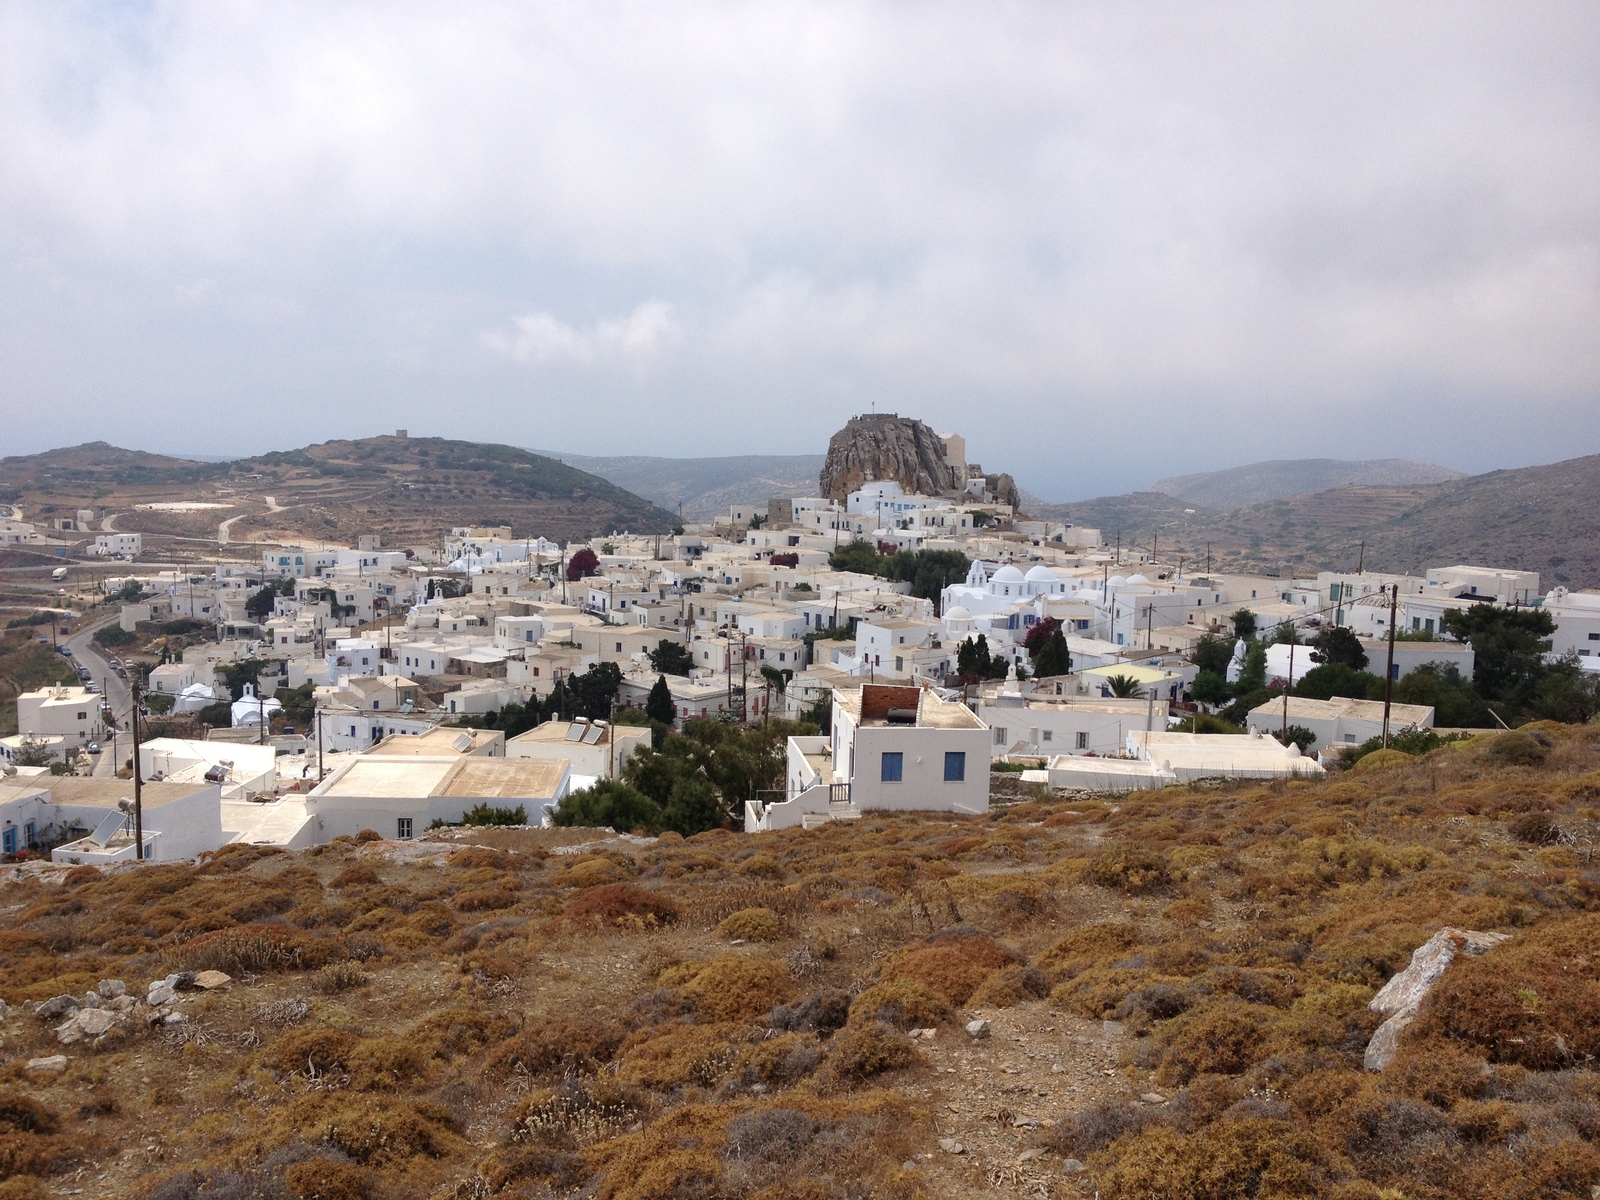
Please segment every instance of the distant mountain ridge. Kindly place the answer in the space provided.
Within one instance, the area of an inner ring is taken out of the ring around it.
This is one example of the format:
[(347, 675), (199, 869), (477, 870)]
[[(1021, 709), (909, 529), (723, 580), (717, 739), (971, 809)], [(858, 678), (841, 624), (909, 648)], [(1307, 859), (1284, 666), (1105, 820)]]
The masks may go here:
[(1346, 486), (1375, 486), (1392, 487), (1442, 483), (1466, 477), (1466, 473), (1430, 463), (1403, 459), (1351, 460), (1321, 458), (1263, 461), (1217, 471), (1169, 477), (1152, 484), (1147, 490), (1168, 495), (1210, 508), (1229, 509)]
[(1600, 587), (1600, 454), (1550, 464), (1462, 477), (1438, 483), (1403, 486), (1346, 486), (1222, 510), (1150, 490), (1042, 508), (1041, 516), (1100, 528), (1109, 543), (1120, 533), (1122, 546), (1186, 556), (1192, 565), (1209, 555), (1217, 569), (1292, 574), (1357, 568), (1417, 573), (1429, 567), (1467, 563), (1539, 571), (1544, 588), (1560, 584), (1576, 589)]
[(684, 521), (705, 521), (734, 504), (761, 502), (771, 497), (815, 496), (824, 455), (749, 455), (691, 458), (644, 456), (601, 457), (540, 450), (535, 452), (600, 477), (675, 513), (680, 505)]

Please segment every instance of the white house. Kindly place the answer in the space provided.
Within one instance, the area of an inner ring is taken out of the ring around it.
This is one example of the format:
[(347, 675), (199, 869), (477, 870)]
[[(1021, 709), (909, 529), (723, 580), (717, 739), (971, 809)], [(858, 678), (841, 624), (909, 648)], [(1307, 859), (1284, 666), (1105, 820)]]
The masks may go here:
[(552, 720), (515, 736), (507, 741), (505, 751), (508, 758), (567, 759), (575, 776), (614, 778), (637, 751), (651, 744), (651, 732), (648, 727), (615, 725), (580, 717), (570, 722)]
[(1546, 596), (1543, 607), (1555, 621), (1555, 630), (1552, 640), (1552, 656), (1558, 657), (1571, 653), (1579, 658), (1581, 666), (1588, 670), (1600, 670), (1600, 592), (1592, 591), (1571, 592), (1558, 586)]
[(524, 808), (529, 824), (535, 824), (568, 793), (571, 771), (568, 760), (487, 757), (474, 755), (406, 756), (363, 754), (344, 763), (306, 797), (306, 809), (311, 818), (312, 840), (321, 842), (371, 829), (389, 838), (410, 839), (426, 831), (433, 822), (459, 823), (466, 811), (483, 802), (499, 808)]
[(135, 532), (114, 532), (97, 535), (91, 553), (104, 557), (134, 557), (142, 551), (142, 534)]
[(1207, 778), (1282, 779), (1295, 777), (1322, 778), (1327, 772), (1314, 758), (1306, 757), (1293, 744), (1286, 746), (1258, 731), (1243, 735), (1207, 734), (1139, 730), (1128, 734), (1126, 749), (1130, 756), (1170, 771), (1180, 784)]
[(186, 663), (167, 663), (152, 669), (148, 677), (148, 691), (173, 696), (177, 696), (198, 682), (196, 666)]
[[(1337, 697), (1327, 700), (1291, 696), (1276, 698), (1259, 706), (1248, 714), (1247, 725), (1253, 731), (1270, 734), (1281, 730), (1285, 724), (1305, 728), (1318, 735), (1306, 752), (1319, 751), (1331, 746), (1357, 745), (1382, 734), (1384, 704), (1380, 701), (1358, 700)], [(1394, 703), (1391, 707), (1389, 728), (1392, 735), (1406, 729), (1428, 729), (1434, 726), (1435, 711), (1432, 707)]]
[(988, 812), (990, 731), (965, 704), (944, 700), (930, 688), (867, 684), (855, 691), (834, 691), (831, 758), (843, 767), (842, 778), (850, 787), (850, 804), (858, 810), (927, 810), (979, 814)]
[[(132, 860), (136, 857), (131, 814), (118, 805), (123, 801), (131, 809), (132, 782), (103, 778), (51, 777), (40, 782), (0, 779), (0, 849), (7, 853), (53, 844), (52, 858), (55, 862), (98, 864)], [(171, 861), (194, 858), (223, 844), (218, 787), (202, 782), (145, 784), (142, 788), (142, 824), (146, 857), (152, 861)]]
[[(1148, 701), (1075, 695), (1055, 696), (1003, 691), (990, 702), (979, 702), (977, 717), (989, 728), (991, 757), (998, 760), (1012, 754), (1033, 756), (1080, 755), (1119, 755), (1129, 730), (1146, 728), (1151, 719)], [(1164, 727), (1167, 709), (1164, 703), (1157, 706), (1155, 719)]]
[(139, 767), (143, 781), (218, 785), (223, 799), (231, 800), (272, 795), (276, 788), (276, 748), (270, 745), (253, 745), (245, 743), (167, 738), (155, 738), (139, 744)]
[(81, 687), (57, 686), (20, 694), (17, 698), (17, 727), (20, 735), (43, 738), (62, 737), (65, 752), (70, 752), (104, 735), (104, 727), (101, 717), (101, 697)]

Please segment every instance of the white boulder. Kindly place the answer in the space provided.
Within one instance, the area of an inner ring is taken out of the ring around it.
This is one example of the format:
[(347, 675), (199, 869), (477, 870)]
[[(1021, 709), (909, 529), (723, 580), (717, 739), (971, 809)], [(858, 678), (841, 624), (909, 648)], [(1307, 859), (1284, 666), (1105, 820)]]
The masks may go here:
[(1476, 956), (1509, 938), (1509, 934), (1465, 930), (1445, 927), (1414, 951), (1409, 966), (1391, 978), (1369, 1003), (1370, 1010), (1386, 1018), (1371, 1038), (1364, 1054), (1364, 1065), (1368, 1070), (1383, 1071), (1392, 1060), (1398, 1048), (1400, 1035), (1414, 1019), (1421, 1004), (1457, 956)]

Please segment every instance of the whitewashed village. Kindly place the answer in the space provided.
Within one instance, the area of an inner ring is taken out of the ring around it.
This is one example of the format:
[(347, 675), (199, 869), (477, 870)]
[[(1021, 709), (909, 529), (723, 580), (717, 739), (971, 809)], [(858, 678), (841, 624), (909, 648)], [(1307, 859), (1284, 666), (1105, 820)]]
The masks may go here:
[[(0, 740), (3, 854), (73, 864), (191, 859), (232, 842), (299, 849), (357, 835), (403, 840), (468, 821), (544, 825), (568, 817), (629, 830), (628, 765), (672, 729), (795, 726), (781, 741), (782, 777), (705, 787), (685, 832), (722, 825), (751, 832), (853, 820), (878, 809), (985, 814), (995, 781), (1110, 794), (1213, 780), (1318, 778), (1378, 746), (1450, 737), (1460, 717), (1431, 701), (1475, 679), (1475, 653), (1465, 614), (1545, 614), (1551, 629), (1544, 660), (1591, 685), (1600, 664), (1600, 593), (1542, 589), (1538, 572), (1443, 562), (1418, 575), (1322, 571), (1298, 579), (1235, 574), (1108, 539), (1106, 531), (1029, 518), (1011, 478), (967, 461), (964, 438), (889, 414), (868, 414), (835, 435), (816, 495), (734, 505), (712, 522), (561, 544), (530, 528), (452, 527), (428, 545), (273, 544), (247, 560), (220, 550), (212, 570), (142, 571), (139, 534), (98, 534), (91, 550), (107, 562), (87, 603), (105, 614), (58, 649), (80, 678), (19, 696), (17, 733)], [(47, 538), (16, 513), (4, 535), (19, 546)], [(188, 637), (152, 636), (182, 619)]]

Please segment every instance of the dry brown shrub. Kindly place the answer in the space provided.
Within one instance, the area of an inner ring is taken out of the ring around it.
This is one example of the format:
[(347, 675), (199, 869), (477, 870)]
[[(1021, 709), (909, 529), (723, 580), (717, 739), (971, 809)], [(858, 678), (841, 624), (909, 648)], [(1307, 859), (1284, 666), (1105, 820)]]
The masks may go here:
[(757, 852), (744, 860), (737, 866), (737, 873), (741, 875), (775, 880), (783, 878), (784, 873), (783, 866), (773, 855), (763, 852)]
[(745, 1048), (736, 1060), (735, 1067), (746, 1084), (759, 1083), (771, 1089), (789, 1086), (811, 1074), (822, 1062), (823, 1054), (815, 1034), (788, 1033), (777, 1037), (765, 1039)]
[(590, 923), (630, 930), (650, 929), (676, 924), (682, 913), (677, 903), (665, 896), (625, 883), (612, 883), (587, 888), (572, 899), (565, 908), (565, 916), (574, 923)]
[(629, 877), (629, 872), (612, 859), (602, 856), (581, 857), (571, 862), (556, 874), (554, 881), (557, 886), (571, 888), (590, 888), (621, 883)]
[(717, 936), (728, 939), (758, 942), (769, 942), (778, 940), (781, 935), (781, 927), (777, 914), (768, 908), (758, 907), (739, 910), (722, 920), (717, 926), (715, 932)]
[(197, 936), (176, 949), (171, 956), (175, 966), (185, 970), (219, 970), (232, 975), (319, 968), (346, 956), (343, 939), (302, 930), (286, 925), (246, 925)]
[(1018, 963), (1022, 956), (984, 935), (975, 933), (935, 935), (922, 945), (891, 959), (884, 965), (883, 974), (886, 979), (907, 978), (919, 981), (957, 1006), (964, 1005), (989, 975), (1000, 968)]
[(1132, 894), (1143, 894), (1171, 884), (1171, 874), (1165, 856), (1143, 845), (1121, 842), (1105, 848), (1092, 858), (1089, 865), (1089, 879), (1100, 886), (1119, 890)]
[(1089, 967), (1053, 989), (1050, 995), (1051, 1003), (1089, 1019), (1099, 1019), (1109, 1016), (1134, 992), (1163, 985), (1181, 989), (1188, 981), (1177, 977), (1167, 978), (1145, 969), (1105, 967)]
[(370, 982), (370, 977), (357, 962), (348, 960), (333, 963), (317, 971), (313, 978), (313, 986), (322, 993), (331, 995), (363, 986)]
[(519, 902), (519, 891), (515, 883), (508, 886), (504, 885), (491, 888), (480, 888), (460, 893), (451, 900), (452, 907), (463, 912), (496, 911), (514, 907)]
[(532, 1092), (513, 1110), (511, 1121), (513, 1144), (530, 1144), (561, 1149), (568, 1149), (612, 1137), (634, 1123), (650, 1104), (649, 1095), (632, 1086), (623, 1084), (609, 1073), (603, 1076), (583, 1079), (565, 1079), (555, 1087)]
[(1003, 1008), (1047, 996), (1051, 990), (1047, 978), (1037, 969), (1015, 964), (990, 973), (969, 998), (970, 1006), (977, 1008)]
[(1091, 965), (1121, 958), (1140, 941), (1137, 927), (1125, 922), (1106, 922), (1081, 926), (1060, 939), (1037, 958), (1036, 965), (1055, 979), (1063, 978)]
[(1267, 1041), (1272, 1027), (1273, 1015), (1270, 1010), (1228, 996), (1195, 1007), (1160, 1026), (1153, 1036), (1162, 1053), (1156, 1077), (1164, 1086), (1180, 1085), (1201, 1074), (1231, 1075), (1241, 1073), (1250, 1067)]
[(6, 1126), (11, 1131), (30, 1134), (53, 1134), (59, 1131), (60, 1116), (30, 1097), (14, 1092), (0, 1093), (0, 1126)]
[(1209, 897), (1200, 896), (1196, 897), (1185, 897), (1175, 901), (1165, 907), (1162, 912), (1162, 916), (1169, 920), (1183, 924), (1196, 924), (1201, 921), (1210, 919), (1213, 914), (1213, 907)]
[(10, 1178), (0, 1179), (0, 1200), (51, 1200), (51, 1191), (43, 1180), (34, 1175), (18, 1175)]
[(1541, 730), (1525, 727), (1517, 730), (1501, 732), (1492, 736), (1475, 749), (1476, 756), (1480, 761), (1497, 766), (1537, 766), (1543, 764), (1550, 752), (1551, 738)]
[(1154, 946), (1145, 954), (1151, 968), (1165, 975), (1197, 975), (1206, 970), (1211, 960), (1211, 954), (1203, 945), (1192, 941), (1175, 941)]
[(369, 843), (382, 840), (382, 835), (375, 830), (367, 829), (363, 829), (353, 836), (356, 843)]
[(539, 865), (539, 858), (485, 847), (467, 847), (458, 850), (449, 855), (447, 863), (450, 867), (466, 870), (473, 870), (487, 868), (497, 871), (513, 871)]
[(295, 1200), (369, 1200), (373, 1193), (374, 1178), (370, 1172), (358, 1166), (325, 1158), (314, 1158), (289, 1165), (283, 1174), (285, 1188)]
[(477, 1164), (476, 1171), (494, 1192), (508, 1192), (514, 1184), (545, 1183), (562, 1192), (575, 1190), (588, 1176), (589, 1170), (583, 1159), (574, 1153), (544, 1145), (514, 1144), (495, 1148)]
[(496, 1045), (486, 1059), (485, 1070), (491, 1078), (501, 1079), (520, 1071), (536, 1076), (554, 1073), (593, 1073), (612, 1060), (626, 1036), (624, 1028), (614, 1019), (593, 1014), (575, 1013), (569, 1016), (543, 1018)]
[(638, 1041), (623, 1047), (617, 1069), (617, 1079), (657, 1090), (687, 1085), (710, 1087), (734, 1066), (740, 1045), (760, 1036), (748, 1026), (734, 1021), (706, 1025), (675, 1025), (650, 1031)]
[(299, 1141), (333, 1146), (359, 1163), (382, 1169), (400, 1165), (415, 1157), (441, 1158), (462, 1156), (469, 1148), (449, 1110), (430, 1102), (344, 1091), (310, 1093), (279, 1108), (268, 1118), (266, 1132), (270, 1142), (284, 1146)]
[(82, 884), (97, 882), (105, 877), (99, 868), (89, 865), (81, 865), (69, 869), (62, 878), (63, 887), (75, 887)]
[(255, 1056), (256, 1062), (284, 1075), (295, 1074), (322, 1075), (335, 1068), (348, 1065), (348, 1059), (358, 1040), (355, 1035), (344, 1030), (326, 1027), (313, 1027), (287, 1031), (270, 1046)]
[(947, 1000), (919, 980), (906, 977), (883, 982), (861, 992), (850, 1005), (850, 1018), (852, 1022), (880, 1020), (903, 1028), (922, 1028), (935, 1027), (950, 1020), (954, 1014)]
[(1191, 1200), (1236, 1200), (1243, 1195), (1280, 1198), (1323, 1195), (1325, 1175), (1320, 1164), (1323, 1157), (1316, 1144), (1281, 1121), (1250, 1119), (1209, 1124), (1192, 1134), (1184, 1134), (1166, 1125), (1151, 1125), (1113, 1148), (1116, 1164), (1098, 1178), (1100, 1194), (1106, 1200), (1149, 1200), (1160, 1198)]
[(330, 881), (329, 886), (338, 890), (381, 885), (383, 881), (377, 873), (370, 865), (363, 863), (355, 863), (346, 867)]
[(922, 1057), (909, 1038), (880, 1021), (866, 1020), (852, 1023), (829, 1040), (826, 1059), (829, 1069), (836, 1075), (846, 1080), (859, 1081), (887, 1071), (907, 1067), (920, 1062)]
[(354, 1087), (364, 1090), (390, 1090), (398, 1088), (413, 1088), (426, 1077), (430, 1062), (426, 1046), (409, 1036), (388, 1036), (360, 1039), (349, 1052), (346, 1064)]
[(1430, 994), (1408, 1036), (1416, 1039), (1441, 1038), (1453, 1040), (1486, 1056), (1491, 1062), (1516, 1063), (1539, 1071), (1591, 1060), (1600, 1054), (1600, 915), (1587, 915), (1548, 921), (1474, 958), (1458, 959)]
[(515, 1030), (516, 1020), (510, 1014), (479, 1007), (450, 1006), (436, 1009), (412, 1025), (406, 1032), (405, 1036), (416, 1041), (433, 1057), (445, 1060), (474, 1053), (509, 1036)]
[(751, 1021), (762, 1017), (794, 994), (793, 982), (785, 964), (776, 960), (729, 953), (697, 968), (692, 976), (680, 989), (685, 999), (700, 1013), (719, 1021)]

